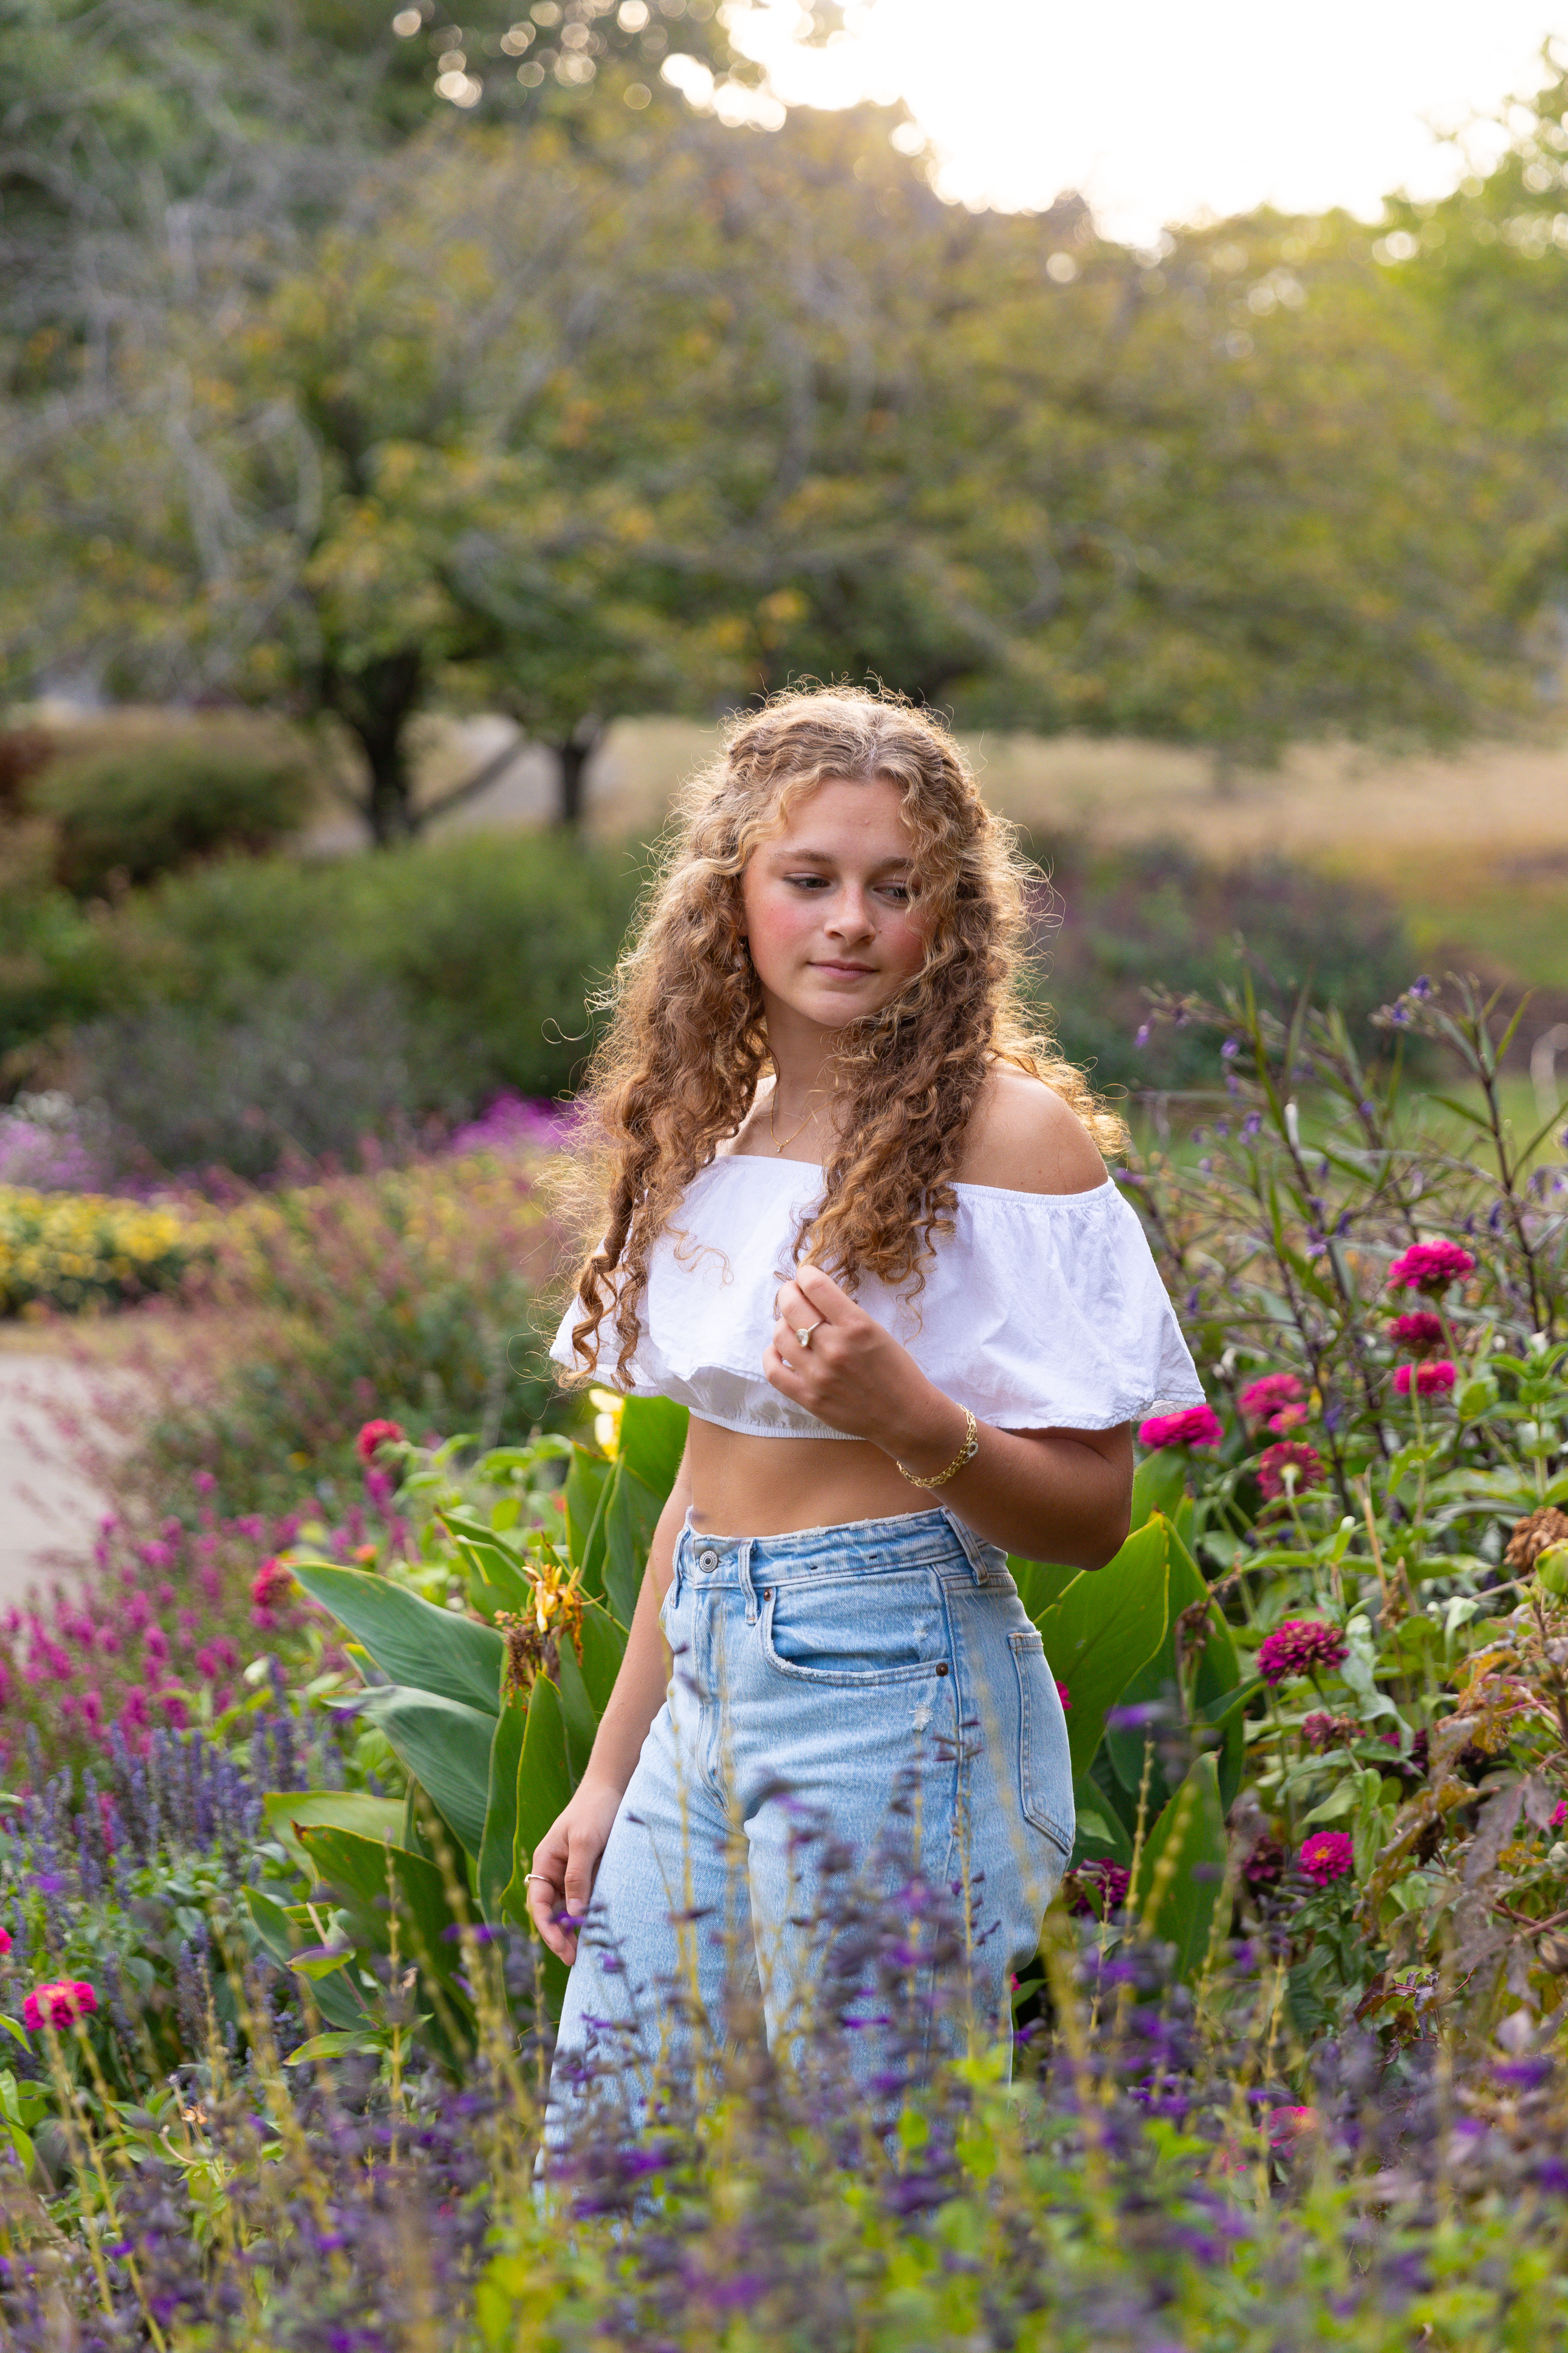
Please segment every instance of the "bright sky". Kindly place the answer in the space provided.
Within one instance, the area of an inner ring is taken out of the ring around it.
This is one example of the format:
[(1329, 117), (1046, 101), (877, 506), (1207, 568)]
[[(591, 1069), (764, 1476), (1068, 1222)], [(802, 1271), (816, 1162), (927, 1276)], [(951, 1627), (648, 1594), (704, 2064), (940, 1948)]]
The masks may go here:
[(1542, 41), (1568, 34), (1568, 0), (847, 0), (844, 30), (826, 50), (795, 47), (796, 0), (753, 0), (748, 14), (732, 12), (738, 44), (767, 62), (784, 102), (842, 105), (863, 96), (904, 100), (927, 135), (942, 192), (963, 202), (1040, 208), (1069, 186), (1088, 195), (1106, 233), (1146, 244), (1165, 222), (1243, 210), (1263, 201), (1302, 211), (1343, 206), (1372, 218), (1384, 192), (1403, 185), (1415, 195), (1445, 194), (1463, 167), (1427, 125), (1454, 130), (1519, 89), (1532, 87)]

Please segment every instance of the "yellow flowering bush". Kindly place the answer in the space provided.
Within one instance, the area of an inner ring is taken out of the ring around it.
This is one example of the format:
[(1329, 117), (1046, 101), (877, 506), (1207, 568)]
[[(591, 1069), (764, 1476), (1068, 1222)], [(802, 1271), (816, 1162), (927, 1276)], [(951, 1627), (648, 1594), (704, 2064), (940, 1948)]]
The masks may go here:
[(100, 1195), (41, 1193), (26, 1187), (0, 1186), (0, 1315), (14, 1316), (33, 1306), (72, 1312), (111, 1307), (147, 1293), (176, 1287), (194, 1261), (208, 1251), (208, 1239), (201, 1225), (175, 1209)]

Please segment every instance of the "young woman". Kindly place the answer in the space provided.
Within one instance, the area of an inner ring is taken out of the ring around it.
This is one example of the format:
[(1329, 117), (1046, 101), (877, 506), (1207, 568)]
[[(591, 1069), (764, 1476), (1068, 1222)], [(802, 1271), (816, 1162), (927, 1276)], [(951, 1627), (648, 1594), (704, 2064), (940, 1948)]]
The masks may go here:
[(625, 1661), (583, 1781), (533, 1857), (530, 1907), (542, 1937), (572, 1968), (555, 2080), (630, 2050), (650, 2061), (674, 1987), (692, 1987), (719, 2032), (738, 1977), (758, 1990), (771, 2042), (828, 1983), (841, 2021), (873, 1990), (837, 1964), (814, 1885), (915, 1884), (961, 1900), (963, 1971), (981, 2017), (1004, 2021), (1009, 1973), (1031, 1954), (1074, 1836), (1068, 1739), (1057, 1685), (1005, 1567), (1007, 1552), (1093, 1570), (1116, 1552), (1129, 1526), (1132, 1421), (1155, 1400), (1199, 1403), (1203, 1395), (1139, 1226), (1100, 1160), (1119, 1129), (1022, 1013), (1023, 870), (950, 734), (928, 715), (860, 691), (790, 692), (735, 726), (721, 761), (692, 785), (639, 935), (619, 971), (613, 1027), (596, 1072), (598, 1245), (553, 1348), (567, 1370), (690, 1408), (681, 1472), (658, 1526)]

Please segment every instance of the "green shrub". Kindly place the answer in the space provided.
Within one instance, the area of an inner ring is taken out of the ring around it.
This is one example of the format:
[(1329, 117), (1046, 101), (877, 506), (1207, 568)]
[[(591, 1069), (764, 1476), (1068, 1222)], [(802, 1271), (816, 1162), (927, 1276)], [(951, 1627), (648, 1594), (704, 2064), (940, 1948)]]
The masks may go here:
[(53, 760), (27, 786), (28, 806), (53, 823), (58, 832), (57, 866), (60, 881), (79, 897), (101, 893), (118, 875), (136, 885), (226, 849), (267, 850), (298, 829), (308, 814), (313, 789), (310, 767), (299, 746), (218, 727), (193, 727), (178, 733), (132, 740)]
[(1133, 1089), (1178, 1089), (1214, 1083), (1214, 1048), (1195, 1029), (1163, 1027), (1140, 1045), (1137, 1036), (1148, 1019), (1150, 988), (1207, 996), (1240, 977), (1242, 943), (1261, 991), (1288, 999), (1308, 985), (1317, 1001), (1342, 1011), (1364, 1049), (1373, 1043), (1369, 1017), (1409, 984), (1415, 961), (1399, 911), (1379, 892), (1277, 859), (1218, 868), (1176, 841), (1098, 849), (1068, 840), (1045, 856), (1052, 891), (1041, 893), (1036, 930), (1047, 971), (1043, 988), (1068, 1056), (1092, 1066), (1097, 1082)]

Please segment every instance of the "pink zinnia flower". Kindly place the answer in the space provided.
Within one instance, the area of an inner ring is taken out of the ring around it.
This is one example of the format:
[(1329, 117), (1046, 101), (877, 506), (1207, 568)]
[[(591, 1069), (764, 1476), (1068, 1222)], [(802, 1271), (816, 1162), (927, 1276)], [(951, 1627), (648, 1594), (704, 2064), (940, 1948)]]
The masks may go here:
[(1350, 1835), (1342, 1831), (1321, 1831), (1311, 1835), (1302, 1844), (1299, 1857), (1299, 1866), (1305, 1875), (1321, 1888), (1352, 1872), (1354, 1860), (1353, 1841)]
[(10, 1932), (0, 1926), (0, 1959), (9, 1954), (13, 1945), (13, 1941)]
[(1215, 1447), (1224, 1440), (1224, 1426), (1211, 1407), (1205, 1404), (1168, 1415), (1151, 1417), (1143, 1421), (1138, 1431), (1139, 1441), (1152, 1451), (1177, 1445)]
[(405, 1434), (401, 1426), (395, 1421), (384, 1419), (366, 1420), (358, 1433), (355, 1443), (361, 1461), (367, 1465), (373, 1461), (379, 1448), (384, 1444), (403, 1441)]
[(1069, 1711), (1072, 1704), (1068, 1685), (1059, 1679), (1055, 1679), (1058, 1694), (1064, 1712)]
[(1550, 1826), (1553, 1829), (1560, 1829), (1568, 1825), (1568, 1800), (1560, 1800), (1554, 1810), (1550, 1820)]
[(1283, 1409), (1298, 1408), (1297, 1419), (1305, 1418), (1301, 1410), (1305, 1394), (1301, 1379), (1295, 1374), (1283, 1372), (1263, 1376), (1240, 1392), (1237, 1401), (1239, 1410), (1249, 1422), (1267, 1425), (1277, 1430), (1288, 1426), (1279, 1418)]
[(1287, 1440), (1267, 1448), (1258, 1459), (1255, 1467), (1264, 1498), (1273, 1501), (1287, 1492), (1287, 1474), (1294, 1472), (1293, 1490), (1299, 1493), (1321, 1482), (1323, 1468), (1321, 1459), (1312, 1447), (1301, 1441)]
[(1405, 1347), (1417, 1357), (1429, 1356), (1444, 1344), (1445, 1335), (1441, 1318), (1429, 1311), (1410, 1311), (1394, 1318), (1389, 1326), (1389, 1336), (1398, 1345)]
[(1408, 1397), (1414, 1386), (1418, 1396), (1451, 1393), (1457, 1378), (1457, 1367), (1451, 1360), (1441, 1359), (1399, 1366), (1394, 1376), (1394, 1388), (1398, 1394)]
[(1103, 1919), (1124, 1903), (1131, 1887), (1131, 1873), (1126, 1867), (1109, 1860), (1081, 1863), (1068, 1875), (1068, 1900), (1069, 1912), (1076, 1916), (1094, 1915)]
[(1319, 1670), (1336, 1670), (1348, 1655), (1349, 1642), (1342, 1630), (1324, 1621), (1289, 1620), (1261, 1642), (1257, 1655), (1260, 1677), (1270, 1685)]
[(256, 1609), (269, 1609), (284, 1605), (288, 1601), (295, 1582), (292, 1570), (275, 1557), (263, 1561), (253, 1577), (251, 1587), (251, 1600)]
[(29, 2032), (39, 2032), (47, 2023), (60, 2031), (96, 2011), (98, 2005), (95, 1990), (89, 1982), (61, 1980), (44, 1984), (27, 1995), (23, 2005), (23, 2021)]
[(1388, 1289), (1415, 1289), (1433, 1296), (1442, 1293), (1452, 1282), (1473, 1271), (1477, 1261), (1471, 1253), (1447, 1239), (1414, 1244), (1391, 1264), (1387, 1278)]

